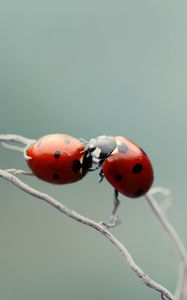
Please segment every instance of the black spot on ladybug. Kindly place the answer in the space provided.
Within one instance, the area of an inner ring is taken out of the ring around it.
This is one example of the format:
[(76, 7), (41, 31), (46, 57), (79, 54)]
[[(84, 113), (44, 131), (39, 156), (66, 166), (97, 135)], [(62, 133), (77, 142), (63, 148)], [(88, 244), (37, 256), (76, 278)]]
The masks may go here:
[(58, 180), (60, 179), (60, 175), (57, 173), (53, 173), (53, 179)]
[(136, 174), (142, 171), (143, 167), (143, 165), (141, 163), (137, 163), (133, 166), (132, 171), (135, 175)]
[(117, 146), (119, 152), (122, 153), (126, 153), (128, 150), (128, 146), (125, 144), (123, 143)]
[(139, 197), (143, 195), (144, 194), (144, 190), (142, 189), (137, 190), (134, 194), (134, 197)]
[(75, 173), (79, 172), (82, 166), (81, 162), (78, 160), (74, 160), (73, 163), (73, 170)]
[(70, 140), (65, 138), (64, 140), (64, 144), (70, 144), (72, 142)]
[(120, 181), (122, 180), (123, 176), (120, 174), (116, 174), (115, 177), (115, 181), (119, 182)]
[(57, 159), (61, 156), (61, 152), (60, 151), (56, 151), (54, 154), (54, 158)]
[(143, 153), (146, 157), (147, 156), (146, 152), (141, 148), (140, 149)]
[(38, 140), (35, 144), (36, 147), (39, 147), (41, 144), (41, 140)]

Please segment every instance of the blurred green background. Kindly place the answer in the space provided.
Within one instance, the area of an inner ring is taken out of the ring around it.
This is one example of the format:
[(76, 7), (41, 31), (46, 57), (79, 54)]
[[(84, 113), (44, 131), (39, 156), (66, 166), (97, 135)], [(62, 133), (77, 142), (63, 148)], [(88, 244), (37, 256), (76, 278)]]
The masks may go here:
[[(186, 154), (187, 143), (186, 136), (187, 121), (186, 117), (187, 107), (187, 21), (186, 17), (187, 1), (157, 0), (128, 1), (94, 0), (55, 0), (51, 1), (37, 0), (0, 0), (0, 7), (0, 132), (19, 134), (31, 138), (36, 138), (49, 133), (64, 133), (88, 139), (102, 134), (123, 135), (141, 145), (151, 157), (155, 171), (155, 184), (170, 187), (173, 195), (173, 204), (168, 213), (169, 218), (187, 245), (186, 227), (186, 177), (187, 173)], [(144, 299), (155, 300), (160, 298), (159, 294), (143, 286), (111, 244), (96, 232), (62, 215), (38, 200), (31, 197), (0, 179), (0, 300), (33, 300), (50, 299), (57, 300)], [(140, 266), (153, 278), (174, 292), (177, 278), (178, 256), (143, 198), (132, 200), (121, 197), (122, 201), (119, 214), (124, 224), (112, 231), (124, 243)], [(33, 178), (21, 178), (34, 187), (53, 196), (69, 207), (95, 220), (108, 220), (112, 206), (112, 188), (106, 181), (98, 185), (98, 174), (91, 173), (79, 183), (65, 186), (54, 186)], [(22, 155), (0, 148), (0, 160), (1, 168), (27, 168)]]

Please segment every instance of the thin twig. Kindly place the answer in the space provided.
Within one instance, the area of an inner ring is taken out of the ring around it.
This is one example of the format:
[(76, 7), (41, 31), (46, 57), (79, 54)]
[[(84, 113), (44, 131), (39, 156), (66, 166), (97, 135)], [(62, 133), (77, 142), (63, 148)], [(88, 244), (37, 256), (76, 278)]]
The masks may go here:
[(50, 196), (35, 189), (26, 184), (19, 179), (13, 175), (4, 170), (0, 170), (0, 177), (1, 177), (12, 183), (20, 189), (29, 194), (37, 198), (42, 200), (50, 205), (55, 208), (62, 213), (79, 222), (95, 229), (99, 232), (113, 244), (126, 260), (131, 269), (132, 269), (142, 282), (142, 283), (156, 291), (157, 291), (163, 296), (170, 300), (176, 300), (175, 296), (171, 294), (168, 290), (153, 280), (145, 273), (143, 271), (135, 262), (130, 254), (123, 244), (118, 241), (105, 227), (81, 215), (74, 211), (69, 209), (56, 200)]
[(32, 172), (28, 172), (23, 170), (15, 169), (8, 169), (4, 170), (7, 171), (7, 172), (12, 174), (15, 175), (24, 175), (31, 176), (35, 176)]
[(3, 134), (5, 135), (0, 135), (0, 141), (8, 142), (6, 141), (20, 143), (27, 145), (32, 143), (36, 140), (26, 138), (22, 136), (18, 135), (10, 134)]
[(187, 273), (187, 268), (185, 264), (183, 263), (181, 263), (179, 270), (179, 277), (176, 290), (175, 294), (176, 298), (180, 300), (185, 298), (186, 281)]
[[(11, 150), (15, 151), (22, 152), (25, 159), (28, 160), (32, 158), (28, 156), (26, 152), (27, 152), (27, 148), (33, 143), (35, 142), (35, 140), (26, 138), (22, 136), (18, 135), (15, 135), (10, 134), (6, 135), (0, 135), (0, 145), (5, 148)], [(21, 147), (16, 145), (12, 145), (6, 142), (11, 142), (20, 143), (24, 144), (24, 147)]]
[(145, 195), (146, 200), (157, 217), (159, 221), (170, 238), (174, 244), (179, 255), (182, 261), (184, 261), (187, 265), (187, 252), (179, 236), (176, 231), (169, 222), (160, 207), (151, 193), (149, 193)]
[(160, 195), (164, 196), (164, 198), (161, 204), (160, 205), (161, 210), (165, 213), (167, 212), (168, 208), (172, 205), (173, 201), (173, 200), (171, 196), (171, 192), (169, 188), (164, 187), (160, 186), (157, 186), (152, 188), (151, 189), (148, 193), (148, 194), (155, 195), (162, 194)]
[(167, 234), (171, 240), (175, 247), (177, 252), (178, 253), (182, 263), (182, 267), (180, 268), (178, 284), (177, 283), (177, 288), (175, 294), (178, 300), (184, 300), (186, 283), (187, 269), (187, 252), (185, 247), (181, 239), (178, 234), (169, 221), (168, 221), (166, 216), (153, 196), (150, 191), (149, 193), (145, 195), (145, 197), (149, 205), (159, 221)]
[(8, 144), (8, 143), (1, 141), (0, 143), (3, 148), (10, 150), (17, 151), (18, 152), (22, 152), (23, 154), (25, 147), (22, 147)]

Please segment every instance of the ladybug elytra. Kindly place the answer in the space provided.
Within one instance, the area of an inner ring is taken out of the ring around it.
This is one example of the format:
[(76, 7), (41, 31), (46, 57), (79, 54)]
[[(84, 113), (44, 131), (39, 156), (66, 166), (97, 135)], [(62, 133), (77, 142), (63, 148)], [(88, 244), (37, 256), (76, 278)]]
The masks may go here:
[(27, 148), (25, 154), (30, 158), (26, 161), (28, 165), (36, 176), (41, 179), (48, 182), (55, 184), (63, 184), (72, 183), (77, 181), (83, 178), (86, 174), (91, 166), (92, 162), (92, 158), (90, 154), (85, 150), (85, 146), (77, 139), (71, 136), (63, 134), (50, 134), (42, 137)]

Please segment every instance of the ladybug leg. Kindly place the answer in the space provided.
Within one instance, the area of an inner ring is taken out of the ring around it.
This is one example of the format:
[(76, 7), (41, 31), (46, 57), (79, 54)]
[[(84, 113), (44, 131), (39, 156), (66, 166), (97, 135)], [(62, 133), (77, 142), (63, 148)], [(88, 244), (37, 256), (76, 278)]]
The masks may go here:
[[(100, 224), (106, 227), (107, 229), (116, 227), (117, 226), (121, 224), (121, 221), (117, 215), (116, 217), (116, 212), (118, 207), (120, 203), (120, 199), (119, 201), (118, 196), (119, 193), (115, 188), (114, 193), (114, 205), (111, 218), (110, 217), (110, 222), (108, 223), (101, 222)], [(100, 174), (102, 172), (101, 170)]]
[(90, 171), (94, 171), (100, 168), (102, 165), (104, 161), (105, 160), (95, 161), (93, 160), (92, 164), (94, 164), (97, 166), (93, 167), (92, 167), (88, 170)]
[(120, 203), (120, 201), (118, 197), (119, 193), (115, 188), (114, 190), (114, 194), (113, 205), (113, 209), (111, 218), (110, 223), (113, 226), (111, 227), (115, 227), (121, 224), (121, 220), (120, 219), (116, 214), (118, 208)]
[(112, 214), (113, 218), (114, 216), (115, 218), (116, 212), (120, 203), (120, 201), (118, 197), (119, 193), (115, 188), (114, 190), (114, 204)]
[[(100, 179), (99, 178), (99, 182), (100, 184), (103, 180), (105, 176), (104, 177), (104, 173), (102, 169), (99, 173)], [(94, 171), (100, 168), (100, 166), (98, 165), (94, 168), (90, 168), (89, 171)]]
[(99, 169), (99, 168), (98, 164), (96, 167), (93, 167), (89, 168), (89, 171), (94, 171)]
[(102, 182), (105, 176), (104, 177), (104, 173), (102, 169), (99, 174), (100, 177), (99, 182), (100, 184)]

